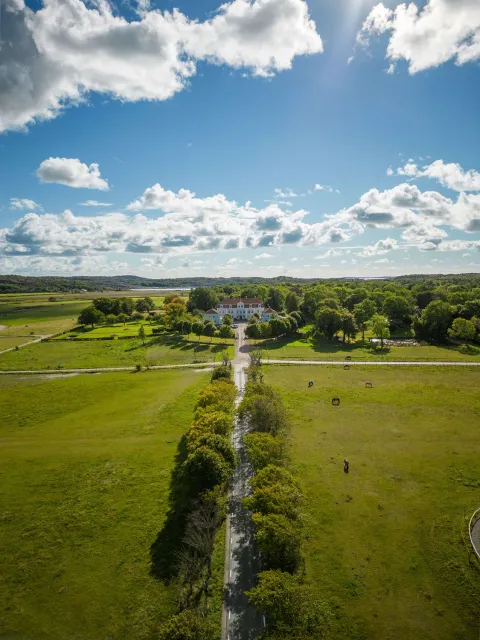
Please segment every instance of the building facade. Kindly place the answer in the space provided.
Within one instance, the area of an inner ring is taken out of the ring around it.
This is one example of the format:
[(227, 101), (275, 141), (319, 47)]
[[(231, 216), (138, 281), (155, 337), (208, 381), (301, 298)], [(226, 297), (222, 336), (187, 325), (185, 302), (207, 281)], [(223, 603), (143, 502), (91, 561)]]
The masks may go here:
[(247, 321), (256, 312), (262, 321), (269, 321), (275, 312), (271, 309), (267, 307), (257, 298), (228, 298), (223, 300), (218, 304), (217, 308), (208, 310), (204, 315), (204, 320), (210, 320), (218, 325), (222, 323), (224, 316), (228, 314), (235, 320), (242, 320)]

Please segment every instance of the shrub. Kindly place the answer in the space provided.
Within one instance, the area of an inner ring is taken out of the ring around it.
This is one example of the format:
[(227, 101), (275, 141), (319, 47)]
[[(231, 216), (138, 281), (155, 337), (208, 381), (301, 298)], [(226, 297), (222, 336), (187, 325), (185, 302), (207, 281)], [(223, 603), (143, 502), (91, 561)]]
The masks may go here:
[(213, 450), (206, 446), (199, 446), (188, 456), (183, 466), (183, 471), (188, 484), (196, 492), (201, 493), (206, 490), (211, 490), (217, 485), (224, 484), (230, 476), (232, 469), (221, 454)]
[(161, 628), (156, 640), (218, 640), (218, 630), (217, 625), (191, 610), (186, 610), (170, 618)]
[(268, 567), (272, 569), (279, 569), (293, 573), (297, 570), (301, 562), (301, 545), (303, 533), (301, 523), (293, 519), (293, 521), (282, 514), (273, 514), (263, 515), (259, 513), (254, 513), (252, 518), (256, 528), (255, 537), (257, 547)]
[(215, 405), (210, 405), (212, 406), (198, 408), (195, 413), (195, 420), (194, 425), (198, 428), (203, 428), (208, 431), (221, 435), (229, 435), (233, 427), (233, 416), (232, 412), (227, 412), (223, 410), (216, 410)]
[(259, 584), (247, 593), (250, 603), (266, 614), (269, 624), (269, 628), (277, 633), (269, 635), (270, 631), (263, 637), (267, 638), (300, 638), (320, 640), (325, 638), (331, 623), (332, 616), (328, 606), (315, 600), (309, 586), (305, 584), (296, 576), (277, 570), (272, 570), (259, 573)]
[(212, 373), (212, 377), (211, 378), (212, 382), (219, 379), (223, 379), (230, 380), (232, 377), (232, 369), (227, 365), (222, 365), (218, 367), (215, 367)]
[(280, 437), (274, 437), (268, 433), (261, 432), (246, 434), (243, 439), (246, 447), (248, 457), (254, 469), (257, 471), (270, 464), (277, 465), (284, 465), (286, 456), (286, 443), (284, 439)]

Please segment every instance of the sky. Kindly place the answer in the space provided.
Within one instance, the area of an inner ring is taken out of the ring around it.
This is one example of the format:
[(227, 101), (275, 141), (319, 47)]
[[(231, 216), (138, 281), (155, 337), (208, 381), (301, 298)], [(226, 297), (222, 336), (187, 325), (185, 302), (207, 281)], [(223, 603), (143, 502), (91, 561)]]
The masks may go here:
[(480, 2), (476, 0), (417, 0), (407, 5), (391, 0), (232, 0), (223, 4), (211, 0), (0, 0), (0, 273), (27, 275), (137, 275), (149, 277), (214, 276), (376, 277), (420, 273), (480, 272)]

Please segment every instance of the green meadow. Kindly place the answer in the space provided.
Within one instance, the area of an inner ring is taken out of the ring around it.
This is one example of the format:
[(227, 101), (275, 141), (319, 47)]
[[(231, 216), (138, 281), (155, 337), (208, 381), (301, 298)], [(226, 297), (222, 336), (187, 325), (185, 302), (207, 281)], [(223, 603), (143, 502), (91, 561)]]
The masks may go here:
[(262, 350), (264, 358), (276, 360), (344, 360), (347, 356), (354, 360), (382, 360), (386, 361), (403, 360), (409, 361), (424, 360), (453, 361), (480, 361), (480, 348), (470, 346), (467, 351), (462, 345), (436, 346), (423, 344), (402, 346), (390, 346), (383, 349), (376, 348), (366, 341), (357, 340), (351, 343), (344, 343), (340, 341), (332, 341), (321, 337), (315, 340), (305, 337), (293, 338), (281, 338), (274, 340), (258, 341), (257, 346)]
[[(480, 506), (480, 482), (478, 470), (478, 429), (480, 422), (480, 370), (472, 369), (424, 368), (353, 368), (347, 371), (334, 367), (294, 367), (272, 365), (265, 368), (265, 380), (280, 389), (292, 419), (291, 461), (302, 480), (306, 495), (304, 509), (308, 533), (305, 545), (306, 571), (320, 598), (331, 601), (335, 614), (331, 640), (420, 640), (477, 640), (480, 616), (480, 566), (471, 556), (466, 524), (472, 512)], [(349, 459), (350, 471), (344, 474), (343, 459)], [(339, 407), (331, 406), (333, 396), (341, 398)], [(315, 381), (310, 390), (307, 380)], [(368, 380), (374, 388), (365, 388)]]
[[(173, 611), (175, 589), (150, 576), (150, 549), (162, 527), (167, 509), (170, 476), (180, 439), (191, 423), (193, 407), (199, 390), (208, 382), (209, 375), (188, 370), (138, 373), (117, 373), (68, 377), (34, 376), (0, 376), (0, 479), (2, 490), (0, 497), (0, 637), (48, 640), (148, 639), (154, 637), (159, 623)], [(223, 549), (221, 544), (215, 555), (215, 593), (213, 615), (219, 615), (223, 572)]]
[(124, 367), (187, 364), (218, 361), (226, 347), (232, 357), (234, 347), (216, 343), (208, 344), (187, 342), (182, 339), (174, 340), (159, 337), (142, 342), (138, 337), (130, 340), (64, 341), (48, 341), (25, 346), (17, 351), (11, 351), (0, 356), (0, 370), (13, 370), (72, 369), (112, 367)]

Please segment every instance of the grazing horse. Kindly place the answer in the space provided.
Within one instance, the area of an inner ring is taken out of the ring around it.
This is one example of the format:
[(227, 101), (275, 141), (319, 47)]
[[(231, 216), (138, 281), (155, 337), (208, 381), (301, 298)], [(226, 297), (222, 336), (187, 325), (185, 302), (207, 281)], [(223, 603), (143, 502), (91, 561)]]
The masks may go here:
[(313, 387), (313, 380), (310, 380), (308, 383), (308, 387), (310, 388)]

